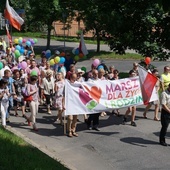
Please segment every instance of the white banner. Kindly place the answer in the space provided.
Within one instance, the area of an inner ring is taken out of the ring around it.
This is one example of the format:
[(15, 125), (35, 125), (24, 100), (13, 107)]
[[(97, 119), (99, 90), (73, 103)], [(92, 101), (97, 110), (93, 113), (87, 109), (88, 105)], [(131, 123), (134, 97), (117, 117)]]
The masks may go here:
[[(86, 114), (97, 113), (103, 111), (116, 109), (126, 107), (137, 105), (142, 105), (143, 103), (142, 95), (139, 81), (139, 77), (131, 77), (133, 78), (129, 78), (111, 81), (107, 80), (101, 80), (85, 82), (81, 83), (77, 82), (70, 84), (66, 79), (65, 92), (65, 109), (66, 107), (65, 115), (73, 115)], [(155, 98), (156, 101), (159, 98)]]

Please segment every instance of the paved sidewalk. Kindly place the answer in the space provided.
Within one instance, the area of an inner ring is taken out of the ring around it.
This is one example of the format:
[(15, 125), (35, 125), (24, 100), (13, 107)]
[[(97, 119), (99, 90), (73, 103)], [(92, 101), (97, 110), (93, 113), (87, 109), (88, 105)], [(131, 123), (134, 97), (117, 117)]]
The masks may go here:
[[(136, 119), (137, 127), (131, 127), (129, 121), (126, 126), (121, 124), (122, 118), (108, 113), (108, 115), (104, 117), (100, 117), (100, 131), (88, 130), (86, 129), (86, 125), (83, 121), (83, 116), (79, 116), (80, 121), (77, 126), (77, 131), (80, 137), (75, 137), (69, 138), (63, 134), (63, 126), (60, 125), (54, 122), (56, 116), (56, 112), (54, 109), (52, 115), (47, 115), (45, 108), (41, 108), (37, 117), (37, 125), (40, 131), (36, 132), (32, 131), (30, 127), (26, 124), (24, 118), (20, 117), (11, 116), (11, 121), (9, 129), (53, 158), (59, 160), (64, 164), (71, 169), (76, 170), (124, 170), (129, 169), (133, 170), (140, 169), (169, 169), (170, 164), (169, 160), (170, 154), (170, 147), (164, 147), (158, 144), (158, 137), (161, 125), (160, 122), (153, 121), (153, 109), (148, 114), (148, 119), (143, 119), (142, 112), (143, 114), (143, 106), (139, 106)], [(168, 132), (167, 142), (170, 143), (170, 133)], [(121, 114), (125, 114), (125, 109), (120, 109)]]

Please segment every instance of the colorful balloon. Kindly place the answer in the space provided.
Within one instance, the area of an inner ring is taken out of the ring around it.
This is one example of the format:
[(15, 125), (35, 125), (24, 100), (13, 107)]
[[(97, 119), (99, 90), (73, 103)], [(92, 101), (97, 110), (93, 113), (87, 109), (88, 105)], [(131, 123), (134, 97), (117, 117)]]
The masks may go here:
[(57, 49), (55, 52), (56, 55), (60, 55), (60, 53)]
[(78, 47), (75, 51), (75, 55), (79, 55), (79, 49)]
[(25, 43), (26, 43), (26, 39), (23, 39), (22, 42)]
[(26, 41), (26, 44), (29, 48), (31, 46), (31, 42), (30, 41)]
[(87, 71), (86, 67), (82, 67), (81, 70), (83, 70), (86, 74), (86, 69)]
[(38, 41), (35, 37), (34, 39), (34, 43), (37, 44)]
[(0, 71), (3, 67), (3, 64), (4, 63), (0, 62)]
[(83, 58), (84, 56), (84, 54), (83, 53), (79, 53), (79, 58)]
[(146, 57), (145, 59), (145, 63), (148, 65), (149, 63), (150, 65), (151, 59), (150, 57)]
[(18, 44), (18, 39), (16, 37), (14, 40), (15, 45), (16, 44)]
[(16, 48), (16, 50), (20, 51), (21, 49), (21, 47), (22, 46), (18, 45), (14, 48)]
[(24, 61), (22, 61), (21, 63), (21, 67), (24, 71), (27, 67), (27, 63)]
[(58, 56), (54, 58), (54, 60), (56, 64), (60, 62), (60, 56), (59, 58)]
[(18, 42), (20, 44), (22, 44), (22, 39), (19, 39)]
[(77, 54), (74, 58), (75, 61), (78, 61), (79, 60), (79, 56)]
[(20, 53), (19, 50), (15, 50), (15, 52), (14, 53), (16, 58), (19, 58), (20, 57)]
[(65, 56), (65, 52), (61, 52), (60, 55), (62, 57), (64, 57)]
[(65, 58), (63, 57), (61, 57), (60, 60), (60, 64), (63, 64), (65, 62)]
[(53, 66), (55, 63), (54, 59), (52, 59), (49, 61), (51, 66)]
[(92, 64), (96, 67), (100, 64), (100, 60), (99, 59), (95, 59)]

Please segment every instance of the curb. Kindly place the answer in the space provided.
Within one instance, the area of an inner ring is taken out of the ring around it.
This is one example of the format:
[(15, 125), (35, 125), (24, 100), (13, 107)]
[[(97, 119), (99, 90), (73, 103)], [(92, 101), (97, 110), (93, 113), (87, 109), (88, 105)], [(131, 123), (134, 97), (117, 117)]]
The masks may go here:
[(21, 133), (10, 126), (7, 126), (6, 129), (7, 130), (19, 137), (23, 139), (24, 141), (33, 146), (39, 150), (53, 159), (57, 161), (63, 165), (70, 170), (76, 170), (76, 169), (69, 165), (68, 165), (62, 160), (56, 157), (56, 155), (51, 152), (47, 149), (43, 147), (42, 147), (38, 144), (33, 141), (29, 138)]

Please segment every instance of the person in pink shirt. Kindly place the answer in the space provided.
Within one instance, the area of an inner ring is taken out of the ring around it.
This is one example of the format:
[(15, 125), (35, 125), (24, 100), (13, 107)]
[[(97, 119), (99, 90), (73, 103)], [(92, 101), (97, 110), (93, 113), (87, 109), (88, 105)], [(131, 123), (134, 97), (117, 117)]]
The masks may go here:
[(36, 68), (36, 61), (35, 60), (31, 60), (31, 63), (30, 67), (29, 67), (24, 71), (28, 74), (28, 78), (30, 78), (30, 75), (32, 71), (36, 71), (37, 73), (38, 78), (38, 82), (40, 82), (40, 72), (38, 68), (37, 66)]

